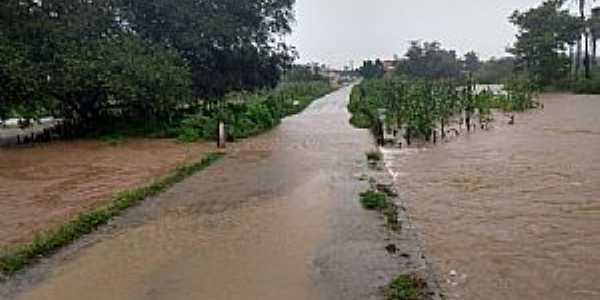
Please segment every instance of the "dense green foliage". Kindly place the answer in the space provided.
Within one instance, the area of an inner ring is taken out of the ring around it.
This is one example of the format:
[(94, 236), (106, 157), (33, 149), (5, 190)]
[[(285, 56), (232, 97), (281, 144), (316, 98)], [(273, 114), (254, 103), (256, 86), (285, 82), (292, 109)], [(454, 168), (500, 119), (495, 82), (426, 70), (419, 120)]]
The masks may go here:
[(150, 0), (146, 1), (118, 0), (73, 1), (69, 0), (8, 0), (0, 2), (0, 118), (21, 117), (33, 118), (48, 115), (64, 118), (83, 132), (88, 132), (116, 122), (147, 123), (171, 120), (199, 106), (200, 100), (210, 101), (221, 100), (226, 93), (245, 90), (252, 91), (275, 87), (295, 56), (294, 50), (278, 38), (291, 32), (290, 24), (293, 20), (293, 0), (253, 1), (219, 0)]
[(295, 64), (285, 71), (282, 80), (284, 82), (302, 82), (325, 81), (329, 80), (321, 73), (327, 68), (324, 66), (320, 66), (316, 64), (303, 65), (299, 65)]
[(519, 28), (519, 32), (516, 43), (510, 51), (516, 56), (520, 67), (527, 71), (539, 83), (544, 85), (551, 84), (556, 80), (565, 78), (569, 73), (569, 57), (564, 54), (568, 44), (573, 45), (580, 36), (583, 27), (578, 17), (570, 14), (568, 10), (562, 8), (564, 1), (558, 0), (545, 1), (540, 7), (531, 9), (525, 12), (515, 12), (509, 20)]
[[(396, 72), (400, 74), (411, 78), (432, 79), (441, 79), (456, 78), (460, 76), (463, 66), (457, 56), (455, 51), (442, 48), (439, 42), (428, 42), (422, 43), (419, 41), (412, 41), (410, 47), (405, 55), (406, 58), (400, 61)], [(466, 67), (473, 67), (473, 61), (469, 61), (470, 65)]]
[(500, 84), (514, 76), (514, 68), (515, 62), (513, 57), (505, 57), (501, 58), (492, 58), (488, 60), (481, 63), (478, 68), (474, 70), (473, 77), (478, 83), (483, 84)]
[(283, 67), (291, 63), (292, 54), (286, 44), (274, 41), (274, 35), (281, 35), (291, 32), (290, 23), (293, 19), (293, 8), (294, 0), (278, 0), (268, 1), (256, 0), (248, 1), (228, 0), (148, 0), (144, 1), (123, 0), (124, 18), (131, 22), (127, 25), (145, 39), (174, 48), (189, 64), (191, 68), (195, 96), (203, 98), (220, 98), (230, 91), (253, 90), (257, 88), (273, 87), (277, 84)]
[(510, 50), (516, 57), (516, 68), (527, 73), (538, 84), (545, 88), (552, 89), (570, 89), (580, 93), (596, 93), (600, 92), (599, 82), (592, 77), (599, 76), (594, 71), (597, 65), (597, 42), (600, 37), (600, 8), (596, 7), (588, 11), (587, 0), (574, 0), (578, 5), (578, 11), (576, 15), (570, 11), (569, 6), (573, 1), (561, 0), (546, 0), (540, 6), (524, 11), (516, 11), (511, 15), (510, 20), (518, 29), (517, 41)]
[(327, 81), (296, 82), (281, 83), (276, 89), (252, 93), (245, 92), (229, 94), (222, 105), (214, 109), (187, 116), (176, 130), (179, 140), (188, 142), (203, 139), (211, 140), (216, 138), (217, 128), (219, 120), (224, 121), (228, 126), (227, 130), (230, 137), (235, 139), (249, 137), (270, 129), (277, 125), (282, 118), (300, 112), (314, 100), (331, 91), (332, 88)]
[(2, 275), (10, 276), (43, 257), (52, 254), (60, 248), (71, 243), (81, 237), (92, 232), (112, 219), (120, 214), (125, 210), (138, 204), (146, 198), (157, 195), (175, 184), (206, 168), (220, 159), (223, 155), (215, 153), (209, 155), (200, 161), (191, 165), (180, 167), (170, 175), (148, 186), (135, 189), (121, 193), (115, 196), (112, 202), (106, 206), (92, 211), (83, 213), (73, 220), (61, 226), (56, 229), (37, 236), (32, 243), (15, 249), (0, 251), (0, 281)]
[(486, 123), (492, 109), (496, 108), (511, 111), (520, 111), (535, 107), (531, 85), (528, 81), (515, 79), (507, 82), (505, 87), (506, 93), (495, 95), (487, 92), (475, 93), (474, 88), (471, 84), (460, 85), (452, 81), (430, 81), (408, 80), (401, 78), (394, 78), (366, 80), (354, 87), (349, 104), (349, 110), (352, 114), (351, 123), (360, 128), (375, 128), (380, 118), (380, 108), (385, 110), (385, 121), (388, 128), (405, 129), (406, 139), (410, 143), (412, 136), (429, 140), (433, 132), (439, 128), (443, 137), (445, 130), (449, 124), (464, 116), (468, 128), (472, 126), (471, 119), (479, 116), (480, 123)]
[(361, 193), (360, 198), (361, 203), (365, 209), (372, 210), (381, 210), (385, 209), (388, 205), (388, 200), (387, 196), (383, 193), (372, 190), (366, 191), (368, 192)]
[(384, 65), (382, 61), (378, 59), (374, 61), (368, 60), (363, 62), (363, 66), (359, 69), (359, 71), (362, 77), (369, 79), (376, 78), (381, 78), (385, 74)]

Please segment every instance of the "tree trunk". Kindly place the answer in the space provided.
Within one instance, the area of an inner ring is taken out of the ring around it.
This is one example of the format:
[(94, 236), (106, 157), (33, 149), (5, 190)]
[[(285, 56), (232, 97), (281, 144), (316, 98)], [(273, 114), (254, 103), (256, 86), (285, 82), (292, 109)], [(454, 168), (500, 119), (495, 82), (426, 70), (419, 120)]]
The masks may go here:
[(441, 138), (444, 139), (446, 138), (445, 125), (444, 119), (441, 119)]
[(591, 70), (590, 65), (591, 63), (589, 51), (589, 34), (586, 29), (585, 35), (584, 33), (585, 47), (585, 56), (584, 60), (585, 70), (585, 78), (588, 79), (589, 79), (591, 75), (590, 70)]
[(572, 80), (574, 79), (574, 75), (573, 77), (574, 71), (573, 69), (574, 65), (574, 56), (573, 45), (569, 44), (569, 79)]
[(595, 66), (597, 63), (597, 40), (596, 36), (592, 36), (592, 59), (591, 57), (592, 62), (592, 66)]
[(471, 130), (471, 117), (469, 112), (466, 113), (465, 123), (466, 121), (467, 132), (470, 132)]
[(582, 48), (581, 41), (581, 37), (580, 37), (577, 42), (577, 48), (575, 58), (575, 65), (574, 80), (578, 80), (577, 79), (579, 75), (581, 63), (581, 56)]
[[(585, 77), (586, 79), (590, 78), (590, 68), (589, 47), (589, 35), (587, 25), (584, 29), (585, 54), (584, 61), (585, 73)], [(584, 24), (586, 20), (585, 11), (585, 5), (586, 1), (584, 0), (579, 0), (579, 7), (581, 20)]]

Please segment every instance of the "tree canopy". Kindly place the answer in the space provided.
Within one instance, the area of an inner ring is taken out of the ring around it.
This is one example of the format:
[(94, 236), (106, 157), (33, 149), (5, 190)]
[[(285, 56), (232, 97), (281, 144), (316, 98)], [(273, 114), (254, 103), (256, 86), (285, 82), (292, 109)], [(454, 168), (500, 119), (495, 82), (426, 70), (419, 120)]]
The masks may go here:
[(405, 59), (401, 60), (398, 67), (397, 72), (414, 78), (433, 79), (451, 78), (460, 76), (461, 65), (455, 51), (443, 49), (439, 42), (430, 42), (412, 41), (410, 47), (405, 55)]
[(14, 115), (35, 117), (44, 114), (51, 114), (93, 126), (95, 122), (107, 115), (119, 117), (160, 118), (169, 116), (179, 107), (185, 107), (197, 99), (219, 99), (231, 91), (260, 89), (275, 86), (295, 57), (294, 48), (284, 43), (282, 37), (291, 32), (294, 0), (149, 0), (145, 1), (129, 0), (8, 0), (0, 2), (0, 118)]
[(568, 45), (573, 45), (580, 38), (583, 26), (579, 18), (570, 14), (568, 10), (562, 8), (564, 1), (560, 0), (547, 0), (540, 6), (524, 12), (515, 11), (510, 18), (511, 22), (518, 27), (519, 31), (516, 44), (509, 50), (517, 59), (517, 66), (532, 74), (540, 84), (549, 84), (554, 80), (564, 78), (569, 72), (569, 59), (565, 52)]

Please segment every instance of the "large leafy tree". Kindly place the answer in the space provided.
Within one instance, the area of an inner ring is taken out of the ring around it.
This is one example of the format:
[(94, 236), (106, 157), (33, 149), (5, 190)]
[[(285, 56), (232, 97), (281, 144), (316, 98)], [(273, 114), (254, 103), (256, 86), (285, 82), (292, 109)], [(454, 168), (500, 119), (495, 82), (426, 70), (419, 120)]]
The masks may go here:
[[(0, 69), (5, 79), (0, 84), (2, 95), (5, 100), (0, 105), (5, 110), (17, 111), (20, 116), (33, 117), (43, 113), (50, 113), (62, 106), (61, 101), (68, 101), (66, 92), (81, 88), (77, 85), (68, 87), (57, 83), (57, 79), (68, 75), (74, 77), (85, 74), (67, 73), (64, 58), (77, 56), (85, 57), (90, 44), (109, 39), (119, 30), (115, 17), (112, 3), (108, 0), (81, 1), (59, 0), (23, 0), (19, 1), (11, 0), (0, 3), (0, 35), (5, 53), (10, 53), (0, 63)], [(90, 99), (78, 98), (77, 102), (86, 102)]]
[(478, 71), (474, 73), (473, 77), (475, 78), (478, 83), (485, 84), (498, 84), (508, 79), (514, 75), (514, 70), (515, 60), (513, 57), (493, 58), (493, 57), (487, 61), (483, 62), (481, 66)]
[(400, 62), (398, 70), (401, 73), (410, 77), (429, 79), (435, 79), (454, 78), (460, 76), (461, 69), (461, 65), (458, 59), (455, 51), (443, 49), (439, 42), (428, 42), (422, 43), (419, 41), (412, 41), (410, 47), (405, 55), (405, 59)]
[(228, 0), (149, 0), (145, 1), (125, 0), (125, 22), (135, 32), (145, 39), (177, 50), (189, 63), (192, 69), (194, 94), (198, 97), (222, 97), (227, 91), (271, 87), (277, 83), (284, 68), (290, 64), (293, 57), (293, 50), (277, 38), (291, 32), (290, 24), (293, 20), (293, 8), (294, 0), (258, 0), (250, 1)]
[(567, 45), (572, 44), (580, 37), (583, 25), (580, 19), (574, 16), (570, 15), (569, 11), (562, 9), (564, 1), (560, 0), (547, 0), (540, 6), (524, 12), (515, 11), (509, 20), (518, 27), (517, 41), (509, 51), (517, 58), (518, 66), (533, 75), (540, 84), (549, 84), (558, 79), (564, 78), (568, 73), (569, 58), (564, 54)]
[(478, 71), (481, 68), (482, 64), (476, 52), (472, 51), (470, 51), (464, 55), (464, 69), (469, 72), (474, 73)]
[(294, 49), (283, 43), (281, 37), (291, 31), (290, 24), (293, 20), (293, 0), (147, 0), (8, 0), (0, 3), (0, 118), (16, 112), (20, 116), (50, 113), (62, 116), (84, 127), (95, 127), (104, 117), (169, 118), (178, 108), (187, 107), (193, 95), (204, 98), (218, 98), (231, 91), (273, 87), (280, 79), (283, 69), (290, 64), (295, 54)]

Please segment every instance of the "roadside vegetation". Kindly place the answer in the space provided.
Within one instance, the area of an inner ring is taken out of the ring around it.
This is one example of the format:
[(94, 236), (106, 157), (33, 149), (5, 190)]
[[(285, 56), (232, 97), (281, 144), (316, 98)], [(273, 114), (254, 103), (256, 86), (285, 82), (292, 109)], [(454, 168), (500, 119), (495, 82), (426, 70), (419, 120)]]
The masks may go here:
[(216, 140), (218, 121), (224, 121), (230, 138), (239, 139), (250, 137), (270, 129), (279, 124), (283, 117), (298, 113), (308, 106), (312, 101), (332, 91), (332, 87), (323, 77), (311, 81), (301, 82), (284, 82), (274, 89), (252, 93), (244, 92), (233, 93), (226, 96), (222, 104), (209, 110), (204, 110), (194, 114), (186, 115), (177, 126), (171, 128), (171, 132), (179, 141), (190, 142), (201, 140)]
[[(400, 219), (400, 208), (394, 200), (398, 195), (393, 186), (380, 183), (374, 178), (369, 179), (370, 188), (366, 191), (360, 194), (360, 203), (364, 209), (378, 212), (383, 218), (385, 226), (391, 234), (398, 234), (402, 229), (402, 222)], [(383, 295), (386, 300), (422, 300), (427, 299), (425, 292), (427, 289), (427, 283), (415, 275), (402, 275), (395, 278), (393, 281), (383, 288)], [(367, 159), (370, 167), (373, 163), (381, 165), (381, 153), (377, 151), (371, 151), (366, 154), (373, 159)], [(396, 255), (398, 251), (396, 244), (390, 243), (384, 249), (391, 255)]]
[(150, 185), (134, 189), (117, 194), (109, 204), (91, 211), (82, 213), (73, 220), (53, 230), (37, 235), (32, 243), (13, 249), (0, 249), (0, 279), (9, 277), (28, 266), (54, 253), (60, 248), (70, 244), (79, 238), (94, 231), (122, 213), (129, 208), (138, 204), (149, 197), (155, 196), (192, 175), (203, 170), (220, 159), (224, 155), (215, 153), (207, 156), (198, 162), (179, 168), (171, 174)]
[(360, 194), (360, 201), (363, 207), (368, 210), (374, 210), (380, 212), (383, 216), (385, 220), (386, 225), (389, 229), (393, 231), (397, 231), (401, 230), (401, 224), (398, 218), (398, 206), (394, 202), (392, 198), (396, 198), (395, 193), (391, 195), (377, 189), (377, 188), (373, 188)]
[(331, 90), (327, 80), (319, 74), (319, 68), (292, 66), (296, 53), (293, 48), (275, 40), (290, 33), (293, 16), (293, 1), (247, 1), (243, 6), (237, 1), (150, 0), (144, 1), (110, 0), (88, 1), (44, 0), (4, 1), (0, 4), (0, 119), (21, 118), (23, 126), (42, 117), (53, 116), (63, 121), (59, 134), (65, 137), (145, 136), (156, 137), (177, 137), (183, 141), (214, 138), (215, 119), (229, 122), (233, 137), (246, 137), (272, 127), (282, 117), (299, 111), (315, 98)]
[(416, 277), (417, 276), (406, 275), (399, 276), (386, 287), (384, 292), (386, 300), (422, 300), (426, 299), (426, 295), (424, 293), (425, 287), (425, 283)]
[[(378, 183), (374, 178), (369, 179), (370, 189), (360, 194), (360, 202), (363, 208), (381, 213), (384, 218), (386, 226), (393, 231), (399, 231), (401, 228), (398, 212), (398, 207), (393, 198), (399, 197), (392, 186)], [(374, 150), (367, 153), (367, 159), (369, 167), (376, 168), (382, 164), (382, 154), (378, 151)]]

